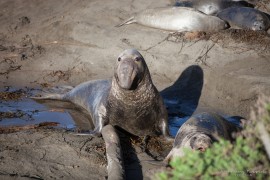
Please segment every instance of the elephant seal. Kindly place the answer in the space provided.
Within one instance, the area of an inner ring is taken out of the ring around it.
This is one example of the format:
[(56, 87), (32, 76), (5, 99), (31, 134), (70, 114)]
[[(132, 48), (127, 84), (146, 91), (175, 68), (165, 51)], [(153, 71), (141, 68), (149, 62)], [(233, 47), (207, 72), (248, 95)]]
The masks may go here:
[(268, 17), (262, 12), (258, 10), (252, 8), (244, 7), (231, 7), (233, 8), (228, 8), (218, 13), (217, 16), (230, 24), (230, 26), (238, 28), (255, 30), (262, 30), (266, 31), (269, 29), (270, 25), (270, 21)]
[(99, 134), (104, 126), (108, 124), (119, 127), (134, 135), (138, 136), (157, 135), (162, 134), (169, 139), (168, 122), (167, 112), (162, 99), (158, 91), (152, 82), (150, 74), (146, 63), (142, 55), (136, 49), (131, 49), (123, 51), (117, 59), (113, 77), (112, 80), (96, 80), (83, 83), (65, 93), (49, 93), (45, 94), (40, 97), (33, 97), (36, 99), (55, 99), (69, 101), (86, 109), (90, 114), (95, 127), (93, 131), (90, 131), (84, 134)]
[(130, 18), (124, 22), (118, 25), (117, 27), (127, 24), (136, 23), (147, 26), (160, 29), (171, 31), (183, 32), (184, 31), (216, 31), (228, 28), (227, 23), (217, 17), (207, 15), (203, 13), (197, 11), (191, 8), (181, 7), (167, 7), (165, 8), (147, 9)]
[(189, 1), (176, 1), (174, 5), (176, 6), (187, 7), (191, 7), (206, 14), (211, 15), (217, 14), (219, 12), (227, 8), (232, 7), (254, 7), (253, 5), (245, 1), (241, 1), (223, 0), (191, 0)]
[(215, 113), (203, 112), (204, 113), (199, 113), (190, 117), (180, 128), (177, 133), (172, 149), (168, 155), (163, 162), (168, 162), (172, 158), (176, 156), (181, 157), (184, 155), (183, 148), (187, 148), (204, 152), (207, 148), (211, 146), (213, 142), (217, 141), (221, 138), (229, 140), (232, 140), (232, 136), (231, 136), (233, 132), (237, 132), (240, 128), (226, 120), (219, 115)]

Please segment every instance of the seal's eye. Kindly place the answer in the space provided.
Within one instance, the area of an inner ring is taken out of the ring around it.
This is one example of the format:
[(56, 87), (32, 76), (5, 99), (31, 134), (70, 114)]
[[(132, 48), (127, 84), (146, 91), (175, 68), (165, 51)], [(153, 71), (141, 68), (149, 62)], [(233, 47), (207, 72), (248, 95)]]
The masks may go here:
[(140, 57), (136, 57), (135, 60), (137, 62), (141, 61), (141, 58)]
[(121, 57), (119, 57), (118, 60), (119, 63), (121, 61)]

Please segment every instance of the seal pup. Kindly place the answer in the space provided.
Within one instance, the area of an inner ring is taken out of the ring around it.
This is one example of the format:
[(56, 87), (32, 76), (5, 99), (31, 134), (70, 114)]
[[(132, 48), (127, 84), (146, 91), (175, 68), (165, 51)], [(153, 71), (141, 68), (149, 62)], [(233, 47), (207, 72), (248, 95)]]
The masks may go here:
[(139, 13), (120, 24), (116, 26), (119, 27), (126, 24), (137, 23), (142, 25), (160, 29), (171, 31), (181, 32), (188, 31), (216, 31), (228, 28), (227, 23), (217, 17), (207, 15), (203, 13), (197, 11), (191, 8), (181, 7), (167, 7), (165, 8), (147, 9)]
[(235, 28), (249, 29), (257, 31), (258, 30), (262, 30), (266, 31), (269, 29), (270, 25), (270, 21), (268, 17), (262, 12), (256, 9), (245, 7), (231, 7), (233, 8), (228, 8), (218, 13), (217, 16), (230, 24), (230, 26), (234, 27)]
[(168, 121), (167, 112), (162, 99), (158, 91), (152, 82), (149, 70), (143, 57), (136, 49), (128, 49), (121, 53), (117, 59), (112, 80), (96, 80), (83, 83), (65, 93), (49, 93), (45, 94), (40, 97), (34, 97), (34, 99), (55, 99), (69, 101), (86, 109), (90, 114), (95, 127), (93, 131), (86, 132), (86, 134), (99, 134), (104, 126), (108, 124), (119, 127), (134, 135), (138, 136), (157, 135), (162, 134), (170, 140), (168, 128)]
[(178, 131), (174, 141), (173, 148), (163, 162), (168, 162), (172, 158), (176, 156), (181, 157), (184, 155), (183, 148), (187, 148), (203, 152), (212, 145), (213, 142), (217, 141), (221, 138), (229, 140), (232, 140), (232, 133), (237, 132), (240, 128), (226, 120), (219, 115), (215, 113), (204, 112), (192, 116), (182, 125)]
[(230, 7), (254, 7), (253, 5), (245, 1), (241, 1), (223, 0), (191, 0), (187, 1), (176, 1), (174, 5), (175, 6), (187, 7), (191, 7), (206, 14), (210, 15), (214, 15), (223, 10)]

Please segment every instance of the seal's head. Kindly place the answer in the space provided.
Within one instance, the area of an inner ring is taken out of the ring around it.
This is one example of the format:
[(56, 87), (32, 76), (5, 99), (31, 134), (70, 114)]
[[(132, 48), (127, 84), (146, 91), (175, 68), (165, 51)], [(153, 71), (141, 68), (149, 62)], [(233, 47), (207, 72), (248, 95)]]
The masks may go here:
[(168, 163), (173, 157), (182, 157), (184, 156), (184, 152), (183, 149), (191, 149), (197, 151), (203, 152), (212, 145), (213, 141), (211, 137), (210, 136), (203, 133), (197, 132), (199, 133), (193, 133), (184, 137), (180, 144), (175, 144), (173, 148), (165, 159), (164, 162)]
[(267, 24), (268, 23), (263, 20), (264, 19), (259, 19), (255, 21), (254, 21), (252, 25), (251, 29), (255, 31), (266, 30), (268, 28)]
[(208, 148), (210, 147), (213, 142), (211, 138), (208, 135), (199, 133), (198, 134), (194, 134), (190, 139), (189, 142), (188, 142), (191, 148), (191, 149), (195, 150), (199, 150), (199, 151), (203, 152)]
[(133, 90), (137, 88), (142, 80), (143, 80), (145, 72), (147, 67), (144, 59), (140, 53), (135, 49), (130, 49), (126, 50), (120, 54), (117, 60), (117, 64), (115, 69), (115, 73), (114, 75), (119, 86), (122, 88), (126, 90)]

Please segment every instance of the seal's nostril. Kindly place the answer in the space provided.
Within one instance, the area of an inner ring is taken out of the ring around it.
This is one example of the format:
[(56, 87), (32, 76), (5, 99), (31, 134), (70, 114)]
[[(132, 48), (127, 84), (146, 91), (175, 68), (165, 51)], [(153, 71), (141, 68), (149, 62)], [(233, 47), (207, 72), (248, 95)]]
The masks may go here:
[(121, 61), (121, 57), (119, 57), (118, 60), (119, 63)]
[(137, 61), (140, 61), (140, 57), (136, 57), (135, 60), (135, 61), (139, 62)]
[(201, 152), (205, 152), (206, 148), (202, 147), (198, 147), (197, 150), (199, 150)]

